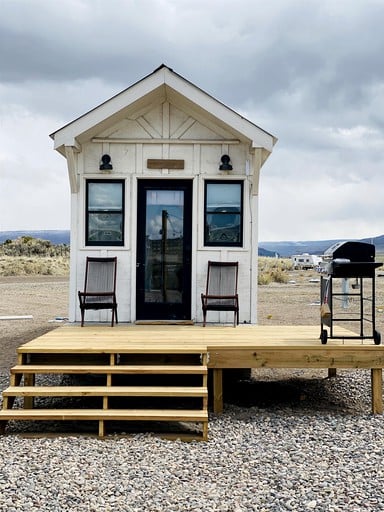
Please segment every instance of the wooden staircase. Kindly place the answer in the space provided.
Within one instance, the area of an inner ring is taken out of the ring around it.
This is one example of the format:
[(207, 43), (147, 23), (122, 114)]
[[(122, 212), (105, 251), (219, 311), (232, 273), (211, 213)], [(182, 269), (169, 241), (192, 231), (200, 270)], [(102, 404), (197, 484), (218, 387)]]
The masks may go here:
[[(172, 347), (156, 349), (155, 355), (144, 349), (139, 354), (136, 348), (131, 354), (128, 349), (122, 354), (106, 347), (98, 353), (93, 349), (92, 354), (85, 352), (73, 354), (64, 352), (51, 354), (20, 352), (18, 364), (11, 369), (10, 386), (3, 391), (3, 407), (0, 411), (0, 433), (4, 433), (7, 421), (55, 421), (96, 422), (99, 437), (107, 435), (107, 427), (113, 426), (113, 422), (123, 422), (123, 426), (138, 424), (140, 433), (161, 423), (160, 436), (188, 440), (208, 440), (208, 419), (207, 352), (189, 347), (172, 354)], [(41, 385), (44, 375), (56, 375), (54, 385)], [(185, 427), (179, 432), (174, 428), (181, 427), (180, 423), (192, 424), (189, 432)], [(164, 432), (164, 426), (172, 425), (171, 433)], [(23, 408), (14, 408), (16, 398)], [(91, 408), (86, 402), (91, 400)]]

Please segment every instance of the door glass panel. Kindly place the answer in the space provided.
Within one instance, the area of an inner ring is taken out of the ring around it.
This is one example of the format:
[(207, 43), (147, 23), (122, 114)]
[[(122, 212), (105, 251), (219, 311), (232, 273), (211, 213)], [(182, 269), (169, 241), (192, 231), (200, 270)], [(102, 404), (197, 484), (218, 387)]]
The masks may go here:
[(145, 271), (145, 302), (160, 303), (182, 303), (183, 245), (183, 234), (184, 190), (147, 190), (146, 195)]

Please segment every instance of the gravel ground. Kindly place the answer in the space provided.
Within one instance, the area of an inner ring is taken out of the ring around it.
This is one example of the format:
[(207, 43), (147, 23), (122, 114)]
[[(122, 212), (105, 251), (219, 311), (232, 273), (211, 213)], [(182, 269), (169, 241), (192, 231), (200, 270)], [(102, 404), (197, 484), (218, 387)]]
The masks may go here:
[[(38, 439), (21, 437), (19, 430), (29, 425), (10, 424), (9, 435), (0, 437), (0, 511), (190, 511), (216, 511), (229, 512), (252, 511), (384, 511), (384, 442), (383, 417), (370, 415), (370, 371), (340, 371), (337, 378), (328, 379), (326, 371), (305, 370), (263, 370), (253, 371), (251, 380), (242, 382), (228, 390), (224, 414), (210, 415), (209, 441), (188, 443), (162, 440), (145, 433), (121, 438), (112, 436), (104, 440), (87, 437), (58, 437)], [(292, 323), (287, 319), (283, 320), (284, 302), (296, 304), (295, 310), (313, 324), (311, 301), (316, 292), (311, 286), (279, 287), (279, 302), (269, 286), (260, 295), (260, 323)], [(52, 286), (54, 298), (49, 301), (51, 310), (43, 316), (38, 328), (52, 328), (46, 324), (53, 314), (63, 314), (58, 306), (63, 296), (57, 286)], [(0, 376), (0, 390), (8, 385), (7, 355)], [(2, 340), (12, 338), (3, 332)], [(24, 284), (24, 290), (31, 290)]]
[(383, 417), (369, 415), (369, 372), (344, 372), (336, 379), (300, 379), (299, 374), (289, 383), (280, 383), (281, 389), (289, 387), (299, 389), (281, 394), (277, 400), (254, 396), (252, 405), (248, 407), (227, 404), (223, 415), (210, 417), (209, 441), (188, 443), (162, 440), (147, 434), (124, 438), (111, 437), (106, 440), (84, 437), (29, 439), (10, 434), (1, 438), (0, 473), (0, 511), (32, 511), (207, 511), (377, 511), (384, 510), (384, 471), (383, 466), (384, 446)]

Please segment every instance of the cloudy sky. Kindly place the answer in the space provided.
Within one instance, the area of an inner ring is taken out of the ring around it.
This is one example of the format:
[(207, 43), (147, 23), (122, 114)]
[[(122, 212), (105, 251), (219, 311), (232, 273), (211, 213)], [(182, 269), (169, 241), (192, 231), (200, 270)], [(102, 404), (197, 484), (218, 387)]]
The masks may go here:
[(54, 151), (49, 134), (149, 74), (162, 63), (277, 137), (279, 141), (262, 171), (260, 187), (260, 240), (312, 240), (371, 237), (384, 234), (384, 29), (384, 0), (116, 0), (0, 0), (0, 230), (69, 229), (70, 195), (65, 159)]

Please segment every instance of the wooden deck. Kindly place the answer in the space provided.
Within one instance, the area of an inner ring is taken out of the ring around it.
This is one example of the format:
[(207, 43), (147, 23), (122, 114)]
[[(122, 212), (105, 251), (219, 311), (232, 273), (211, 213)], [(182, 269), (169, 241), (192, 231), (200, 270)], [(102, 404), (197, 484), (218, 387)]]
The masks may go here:
[[(384, 346), (374, 344), (373, 340), (350, 339), (351, 331), (339, 328), (337, 335), (346, 338), (329, 339), (327, 345), (322, 345), (319, 338), (320, 326), (240, 326), (236, 328), (226, 326), (136, 325), (110, 327), (98, 326), (63, 326), (25, 344), (18, 349), (18, 363), (11, 371), (10, 387), (3, 392), (3, 408), (0, 412), (0, 420), (4, 430), (6, 421), (19, 419), (38, 420), (59, 419), (94, 420), (99, 422), (99, 436), (105, 436), (105, 421), (183, 421), (202, 424), (201, 439), (208, 439), (208, 397), (207, 374), (210, 368), (213, 373), (213, 411), (220, 414), (223, 407), (222, 371), (227, 368), (283, 368), (370, 369), (372, 382), (372, 412), (381, 414), (383, 410), (382, 389), (382, 369), (384, 365)], [(75, 410), (40, 409), (33, 406), (35, 397), (59, 397), (98, 397), (102, 402), (99, 408)], [(102, 376), (103, 384), (72, 386), (41, 386), (36, 384), (36, 375), (47, 374)], [(115, 398), (129, 397), (134, 400), (151, 399), (182, 399), (183, 407), (171, 408), (162, 404), (160, 408), (114, 407)], [(176, 377), (176, 381), (170, 383), (145, 381), (156, 376)], [(118, 377), (139, 376), (143, 381), (121, 384)], [(24, 409), (13, 409), (16, 396), (24, 399)], [(180, 378), (193, 379), (180, 385)], [(192, 406), (184, 406), (189, 400), (194, 401)]]

